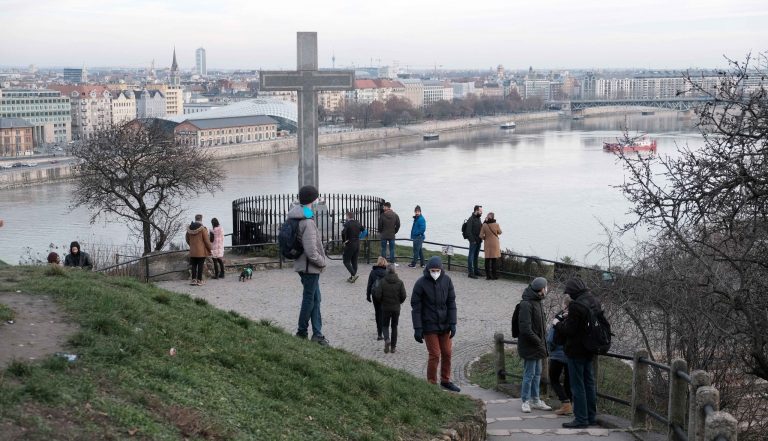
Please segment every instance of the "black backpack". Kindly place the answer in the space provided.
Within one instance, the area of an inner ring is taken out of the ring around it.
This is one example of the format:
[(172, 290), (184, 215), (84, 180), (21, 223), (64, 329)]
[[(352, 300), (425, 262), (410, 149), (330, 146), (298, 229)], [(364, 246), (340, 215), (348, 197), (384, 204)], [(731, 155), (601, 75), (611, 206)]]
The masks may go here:
[(469, 228), (468, 219), (465, 219), (463, 223), (461, 229), (462, 235), (464, 239), (469, 239)]
[(511, 326), (512, 328), (512, 337), (517, 339), (520, 335), (519, 322), (519, 317), (520, 313), (521, 305), (522, 304), (518, 303), (515, 308), (512, 317), (512, 322)]
[(593, 312), (591, 308), (587, 306), (588, 313), (587, 318), (587, 327), (583, 343), (586, 350), (593, 354), (605, 354), (610, 350), (612, 338), (611, 325), (607, 320), (602, 309), (598, 313)]
[(285, 258), (291, 260), (295, 260), (304, 252), (303, 245), (298, 238), (299, 225), (300, 219), (289, 219), (281, 225), (278, 236), (278, 241), (281, 255)]

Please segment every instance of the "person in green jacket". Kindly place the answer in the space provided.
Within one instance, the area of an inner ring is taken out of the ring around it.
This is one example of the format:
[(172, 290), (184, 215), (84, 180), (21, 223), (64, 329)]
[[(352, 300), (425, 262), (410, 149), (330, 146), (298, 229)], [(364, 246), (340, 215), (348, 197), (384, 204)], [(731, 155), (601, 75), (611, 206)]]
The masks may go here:
[[(385, 341), (384, 353), (395, 353), (397, 344), (398, 326), (401, 305), (406, 299), (406, 292), (404, 284), (399, 278), (396, 272), (395, 265), (390, 263), (387, 267), (387, 272), (385, 276), (377, 282), (374, 288), (373, 293), (374, 300), (380, 302), (382, 311), (382, 328)], [(391, 336), (390, 333), (390, 323), (391, 325)]]

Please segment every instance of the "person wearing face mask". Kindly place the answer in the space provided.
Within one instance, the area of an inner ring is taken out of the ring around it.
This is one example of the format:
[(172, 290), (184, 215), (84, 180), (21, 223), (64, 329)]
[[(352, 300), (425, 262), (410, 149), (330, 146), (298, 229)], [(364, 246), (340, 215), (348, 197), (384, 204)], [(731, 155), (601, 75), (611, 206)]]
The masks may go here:
[(541, 276), (533, 280), (523, 293), (519, 313), (519, 334), (517, 347), (519, 356), (523, 361), (523, 377), (521, 389), (522, 412), (530, 413), (531, 409), (546, 410), (553, 410), (540, 397), (539, 389), (541, 378), (542, 360), (548, 356), (546, 344), (546, 319), (541, 300), (547, 295), (547, 280)]
[(481, 218), (483, 210), (481, 205), (475, 205), (473, 212), (469, 219), (467, 221), (467, 234), (469, 243), (468, 264), (468, 277), (470, 278), (477, 279), (480, 274), (478, 266), (479, 253), (482, 245), (482, 239), (480, 235), (482, 227), (482, 223)]
[(454, 287), (450, 278), (443, 269), (442, 262), (440, 256), (435, 256), (429, 259), (423, 274), (416, 282), (412, 291), (411, 301), (414, 338), (419, 343), (426, 343), (428, 353), (427, 380), (433, 384), (437, 384), (437, 367), (440, 363), (440, 384), (443, 388), (455, 392), (460, 392), (459, 388), (451, 382), (451, 371), (452, 339), (456, 333), (457, 312)]
[(296, 335), (297, 337), (307, 339), (310, 319), (312, 327), (312, 335), (311, 340), (325, 346), (329, 344), (322, 332), (322, 320), (320, 308), (321, 298), (319, 279), (326, 266), (326, 257), (320, 234), (314, 219), (312, 205), (319, 197), (318, 190), (313, 186), (304, 186), (299, 191), (299, 203), (294, 205), (288, 213), (287, 218), (299, 220), (297, 238), (303, 246), (303, 252), (294, 262), (294, 271), (298, 272), (303, 286), (303, 294)]

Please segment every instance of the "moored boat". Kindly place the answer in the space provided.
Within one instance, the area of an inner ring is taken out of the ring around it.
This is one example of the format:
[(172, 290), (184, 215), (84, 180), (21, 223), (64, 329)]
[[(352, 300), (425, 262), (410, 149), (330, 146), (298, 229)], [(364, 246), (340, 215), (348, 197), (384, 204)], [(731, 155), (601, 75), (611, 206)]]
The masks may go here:
[(609, 142), (604, 142), (603, 147), (603, 151), (616, 152), (638, 152), (647, 151), (656, 152), (657, 148), (656, 140), (648, 141), (644, 139), (640, 139), (629, 142), (617, 142), (613, 143)]
[(429, 132), (423, 134), (423, 140), (438, 140), (439, 138), (439, 134), (436, 132)]
[(513, 121), (509, 121), (504, 123), (499, 127), (502, 129), (515, 129), (516, 127), (516, 123)]

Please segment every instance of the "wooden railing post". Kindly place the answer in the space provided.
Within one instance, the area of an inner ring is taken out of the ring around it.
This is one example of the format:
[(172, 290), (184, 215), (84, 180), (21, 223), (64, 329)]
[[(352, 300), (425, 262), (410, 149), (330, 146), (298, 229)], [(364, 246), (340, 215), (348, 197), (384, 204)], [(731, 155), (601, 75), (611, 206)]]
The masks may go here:
[(702, 387), (711, 385), (711, 379), (708, 373), (702, 370), (696, 370), (691, 373), (691, 384), (689, 387), (688, 433), (689, 441), (703, 441), (703, 428), (704, 418), (698, 411), (698, 390)]
[(506, 368), (505, 359), (504, 336), (502, 333), (495, 333), (494, 338), (495, 346), (494, 344), (495, 352), (495, 369), (496, 373), (497, 385), (500, 384), (506, 383), (506, 374), (505, 370)]
[(696, 426), (693, 433), (689, 432), (689, 441), (703, 441), (710, 438), (705, 438), (705, 434), (706, 418), (707, 418), (706, 411), (707, 406), (709, 406), (715, 411), (719, 411), (719, 391), (713, 387), (708, 385), (699, 387), (696, 392), (695, 399), (695, 422)]
[(549, 358), (545, 357), (542, 361), (542, 366), (540, 384), (540, 397), (548, 397), (551, 389), (549, 386)]
[(708, 416), (705, 421), (705, 441), (717, 441), (717, 438), (723, 437), (728, 441), (737, 441), (738, 427), (738, 422), (733, 416), (726, 412), (720, 412), (718, 411)]
[(633, 377), (631, 402), (632, 422), (631, 427), (637, 429), (647, 429), (648, 417), (640, 408), (641, 404), (647, 406), (650, 388), (648, 373), (648, 365), (640, 362), (640, 358), (647, 358), (649, 353), (645, 350), (639, 350), (635, 352), (633, 362)]
[(672, 426), (676, 425), (684, 429), (686, 426), (686, 413), (688, 409), (687, 397), (688, 389), (688, 385), (686, 381), (678, 376), (676, 372), (688, 373), (687, 361), (681, 359), (673, 359), (669, 375), (669, 389), (668, 412), (669, 425), (668, 430), (668, 439), (671, 441), (677, 440)]

